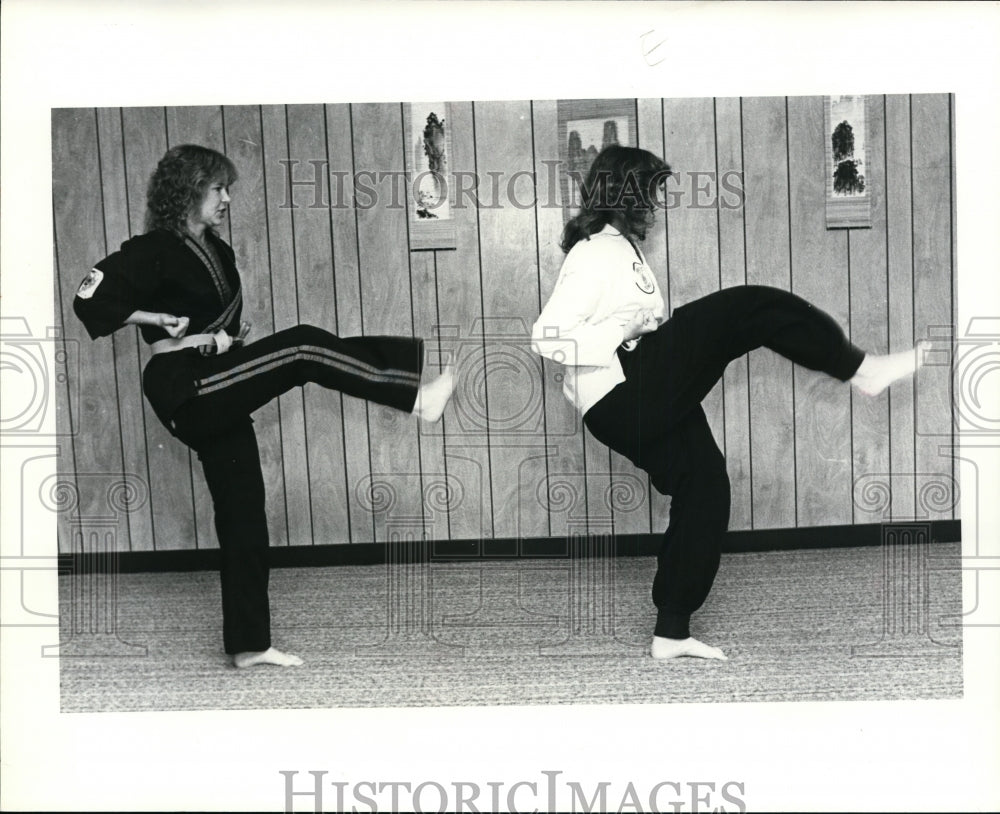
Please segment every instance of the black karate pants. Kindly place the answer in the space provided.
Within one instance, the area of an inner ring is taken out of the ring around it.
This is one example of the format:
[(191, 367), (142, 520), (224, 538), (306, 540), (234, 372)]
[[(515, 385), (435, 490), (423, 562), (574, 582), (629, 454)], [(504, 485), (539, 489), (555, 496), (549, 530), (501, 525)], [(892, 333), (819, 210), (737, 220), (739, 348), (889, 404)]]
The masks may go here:
[(586, 412), (584, 422), (594, 436), (647, 472), (657, 491), (672, 496), (669, 523), (661, 545), (652, 593), (658, 611), (655, 635), (675, 639), (688, 638), (690, 615), (704, 603), (718, 570), (722, 537), (729, 526), (730, 486), (724, 457), (713, 437), (700, 403), (722, 376), (729, 362), (759, 347), (767, 347), (798, 364), (847, 381), (854, 375), (866, 354), (850, 343), (835, 320), (803, 299), (782, 290), (757, 285), (725, 289), (680, 307), (654, 332), (644, 336), (632, 352), (618, 351), (626, 379)]
[(265, 650), (271, 646), (268, 589), (268, 539), (264, 486), (257, 443), (250, 415), (269, 401), (295, 387), (312, 383), (408, 412), (414, 407), (423, 361), (423, 340), (398, 337), (367, 337), (343, 338), (304, 324), (219, 355), (206, 357), (197, 365), (196, 396), (183, 403), (173, 417), (173, 433), (198, 453), (213, 501), (215, 525), (222, 555), (221, 572), (224, 647), (227, 654)]

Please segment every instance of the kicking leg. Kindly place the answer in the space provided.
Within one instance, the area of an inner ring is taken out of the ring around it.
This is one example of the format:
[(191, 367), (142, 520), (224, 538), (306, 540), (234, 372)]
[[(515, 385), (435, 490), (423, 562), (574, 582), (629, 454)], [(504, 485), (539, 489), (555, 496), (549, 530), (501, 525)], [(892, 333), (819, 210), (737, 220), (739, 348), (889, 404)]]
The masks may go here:
[(834, 319), (802, 298), (783, 290), (764, 286), (738, 286), (716, 292), (677, 308), (670, 319), (655, 332), (643, 338), (639, 346), (640, 353), (654, 357), (642, 368), (662, 371), (666, 381), (665, 402), (659, 412), (670, 424), (700, 403), (719, 380), (729, 362), (757, 348), (766, 347), (803, 367), (824, 372), (846, 382), (858, 372), (866, 353), (851, 343)]
[[(400, 337), (360, 337), (342, 338), (314, 326), (300, 325), (274, 334), (244, 347), (217, 356), (205, 357), (196, 384), (196, 396), (202, 415), (210, 420), (212, 416), (248, 415), (289, 390), (310, 383), (407, 412), (413, 412), (420, 389), (423, 366), (423, 340)], [(428, 414), (442, 409), (451, 391), (438, 382), (428, 384), (431, 394), (425, 397)]]
[(861, 393), (871, 396), (877, 395), (897, 380), (911, 376), (925, 363), (926, 354), (930, 349), (930, 343), (925, 340), (918, 343), (915, 348), (886, 355), (867, 355), (850, 381)]
[(418, 390), (412, 414), (432, 424), (440, 419), (448, 402), (452, 395), (455, 385), (454, 369), (452, 365), (448, 365), (441, 375), (429, 381), (422, 382)]

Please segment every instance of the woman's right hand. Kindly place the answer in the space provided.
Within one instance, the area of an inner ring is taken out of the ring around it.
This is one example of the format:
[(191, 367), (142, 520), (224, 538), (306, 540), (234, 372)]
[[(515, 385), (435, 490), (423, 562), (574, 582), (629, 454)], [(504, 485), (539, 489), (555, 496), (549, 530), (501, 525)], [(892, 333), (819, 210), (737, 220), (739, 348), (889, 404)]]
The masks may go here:
[(171, 338), (180, 338), (184, 336), (189, 326), (189, 317), (178, 317), (168, 314), (162, 313), (157, 315), (159, 326), (165, 329)]
[(630, 321), (623, 326), (624, 334), (623, 341), (627, 342), (654, 331), (660, 326), (651, 309), (642, 309), (635, 314)]

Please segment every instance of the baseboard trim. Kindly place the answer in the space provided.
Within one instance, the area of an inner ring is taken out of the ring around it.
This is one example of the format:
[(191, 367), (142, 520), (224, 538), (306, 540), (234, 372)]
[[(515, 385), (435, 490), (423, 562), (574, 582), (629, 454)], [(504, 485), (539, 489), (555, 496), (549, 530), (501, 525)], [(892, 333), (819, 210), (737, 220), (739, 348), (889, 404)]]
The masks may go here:
[[(656, 555), (661, 539), (661, 534), (630, 534), (607, 538), (539, 538), (450, 541), (427, 541), (426, 545), (407, 544), (404, 561), (456, 562), (482, 560), (538, 559), (560, 559), (608, 555), (612, 544), (615, 557)], [(731, 553), (802, 549), (837, 548), (880, 545), (890, 532), (898, 542), (919, 539), (935, 542), (957, 542), (961, 540), (961, 520), (915, 521), (886, 524), (866, 524), (786, 529), (766, 529), (727, 532), (722, 552)], [(112, 555), (78, 554), (59, 554), (60, 572), (77, 574), (110, 569), (123, 573), (218, 570), (220, 561), (218, 548), (180, 551), (120, 552)], [(275, 546), (270, 549), (270, 565), (274, 568), (380, 564), (389, 561), (401, 561), (398, 547), (382, 543), (302, 546)]]

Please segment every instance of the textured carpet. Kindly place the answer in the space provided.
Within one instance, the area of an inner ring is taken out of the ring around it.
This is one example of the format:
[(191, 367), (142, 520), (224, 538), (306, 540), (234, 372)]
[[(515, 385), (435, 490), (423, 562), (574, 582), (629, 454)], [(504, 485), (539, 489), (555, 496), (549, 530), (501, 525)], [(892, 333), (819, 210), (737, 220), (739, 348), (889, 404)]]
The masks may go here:
[[(118, 575), (114, 584), (99, 584), (92, 575), (60, 578), (62, 620), (61, 703), (64, 712), (351, 707), (926, 699), (959, 698), (962, 693), (960, 545), (938, 544), (889, 549), (879, 547), (726, 554), (711, 596), (692, 624), (693, 635), (722, 648), (731, 659), (726, 663), (687, 659), (657, 662), (646, 654), (655, 616), (648, 593), (655, 564), (651, 558), (449, 563), (281, 569), (271, 573), (273, 644), (307, 659), (303, 668), (234, 670), (222, 651), (218, 577), (209, 572)], [(100, 633), (111, 627), (99, 621), (114, 612), (118, 634)]]

